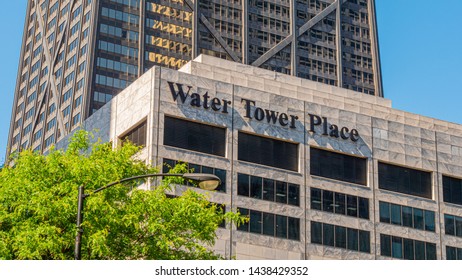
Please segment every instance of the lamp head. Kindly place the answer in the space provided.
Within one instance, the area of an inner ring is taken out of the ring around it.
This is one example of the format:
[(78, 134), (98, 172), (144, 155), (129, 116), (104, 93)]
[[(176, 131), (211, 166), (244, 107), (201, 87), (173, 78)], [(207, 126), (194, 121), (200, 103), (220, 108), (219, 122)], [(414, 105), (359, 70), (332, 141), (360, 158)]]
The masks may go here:
[(211, 174), (195, 173), (185, 173), (184, 175), (183, 173), (183, 178), (191, 180), (196, 181), (201, 189), (208, 190), (214, 190), (221, 184), (221, 180), (215, 175)]

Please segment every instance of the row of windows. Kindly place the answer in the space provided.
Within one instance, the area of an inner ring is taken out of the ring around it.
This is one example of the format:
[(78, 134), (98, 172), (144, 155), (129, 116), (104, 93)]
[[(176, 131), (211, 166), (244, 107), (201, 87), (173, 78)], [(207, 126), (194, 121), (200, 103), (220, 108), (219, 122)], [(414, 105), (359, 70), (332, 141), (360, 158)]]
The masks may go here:
[(100, 57), (98, 57), (97, 60), (97, 66), (109, 69), (115, 70), (120, 72), (127, 73), (133, 75), (137, 75), (138, 69), (138, 67), (134, 65), (129, 64), (122, 62), (112, 60)]
[[(96, 91), (95, 91), (93, 96), (93, 100), (97, 102), (103, 103), (104, 104), (110, 101), (113, 97), (113, 95), (111, 94), (104, 93)], [(139, 139), (140, 143), (145, 143), (146, 141), (146, 139)], [(137, 144), (140, 145), (145, 145), (143, 144)]]
[(163, 21), (147, 18), (146, 21), (146, 27), (153, 29), (159, 32), (160, 31), (167, 33), (170, 35), (178, 36), (187, 38), (191, 38), (192, 34), (192, 29), (187, 27), (185, 27), (171, 23), (168, 23)]
[[(143, 122), (132, 129), (126, 133), (122, 136), (119, 138), (123, 141), (127, 141), (127, 140), (139, 146), (146, 146), (147, 126), (147, 121), (143, 121)], [(97, 92), (94, 93), (97, 94)]]
[(379, 203), (380, 215), (380, 222), (413, 228), (421, 230), (430, 231), (435, 232), (435, 212), (427, 210), (394, 204), (380, 201)]
[(249, 221), (243, 224), (239, 225), (238, 230), (243, 231), (260, 234), (281, 238), (296, 240), (300, 240), (300, 219), (286, 216), (246, 209), (244, 208), (238, 208), (239, 213), (240, 213), (244, 216), (249, 216)]
[(139, 8), (140, 4), (140, 0), (111, 0), (109, 1), (124, 5), (134, 8)]
[[(221, 192), (226, 192), (226, 170), (196, 164), (188, 163), (188, 167), (187, 165), (188, 171), (189, 169), (191, 173), (198, 173), (213, 174), (215, 175), (220, 179), (221, 183), (216, 189), (216, 191)], [(164, 159), (163, 162), (163, 173), (166, 173), (178, 163), (180, 163), (178, 161), (169, 159)], [(188, 183), (190, 182), (186, 182), (187, 185), (192, 185)]]
[(367, 183), (367, 159), (350, 156), (325, 150), (312, 148), (310, 150), (310, 173), (313, 175), (349, 182), (357, 184), (366, 185)]
[(379, 162), (378, 166), (379, 184), (379, 188), (411, 195), (432, 199), (432, 192), (431, 173), (423, 171), (402, 167)]
[(316, 244), (320, 244), (325, 246), (329, 246), (367, 253), (370, 253), (370, 232), (351, 228), (348, 228), (340, 226), (312, 221), (311, 224), (311, 243)]
[(171, 117), (165, 116), (164, 125), (164, 144), (167, 145), (210, 154), (221, 156), (225, 156), (226, 150), (226, 129), (183, 120)]
[(254, 176), (238, 173), (238, 195), (259, 199), (292, 205), (299, 206), (299, 192), (300, 186), (298, 185), (271, 179)]
[(185, 55), (189, 55), (191, 52), (192, 48), (190, 44), (186, 43), (179, 42), (177, 41), (150, 35), (146, 35), (145, 39), (147, 44), (172, 52)]
[(124, 38), (128, 39), (129, 41), (136, 42), (138, 41), (138, 32), (133, 31), (129, 30), (125, 30), (121, 28), (116, 27), (107, 25), (105, 24), (101, 24), (100, 26), (100, 30), (101, 32), (115, 37)]
[[(174, 69), (178, 69), (185, 65), (188, 61), (181, 59), (161, 54), (162, 53), (156, 53), (148, 51), (146, 51), (145, 54), (145, 58), (147, 62), (151, 62), (156, 64), (154, 65), (161, 65)], [(190, 54), (186, 54), (184, 55), (188, 55)], [(146, 68), (146, 70), (148, 69), (150, 68)]]
[[(239, 132), (238, 137), (238, 159), (244, 161), (280, 168), (298, 172), (299, 167), (298, 152), (298, 144), (288, 142)], [(266, 151), (264, 152), (255, 152), (257, 151)]]
[(318, 189), (316, 188), (311, 188), (311, 209), (343, 215), (359, 218), (365, 219), (369, 219), (369, 199), (341, 193)]
[(190, 23), (192, 20), (192, 13), (190, 12), (185, 11), (162, 5), (154, 3), (148, 2), (146, 2), (146, 7), (147, 11), (161, 15), (162, 17), (166, 17), (169, 19), (186, 22)]
[(124, 56), (127, 56), (131, 58), (138, 58), (138, 51), (136, 48), (132, 48), (109, 42), (103, 41), (104, 40), (99, 40), (98, 45), (99, 45), (99, 49), (102, 50), (109, 52), (120, 54)]
[(109, 77), (102, 75), (97, 74), (96, 76), (96, 80), (95, 80), (97, 84), (103, 85), (115, 88), (122, 89), (126, 88), (128, 86), (128, 82), (125, 80)]
[(126, 23), (133, 24), (138, 24), (139, 20), (139, 16), (133, 14), (127, 13), (124, 12), (103, 7), (101, 12), (102, 16), (107, 17), (121, 21), (128, 22)]
[(409, 239), (393, 236), (381, 234), (380, 237), (381, 255), (400, 259), (417, 260), (436, 260), (436, 244), (427, 242)]

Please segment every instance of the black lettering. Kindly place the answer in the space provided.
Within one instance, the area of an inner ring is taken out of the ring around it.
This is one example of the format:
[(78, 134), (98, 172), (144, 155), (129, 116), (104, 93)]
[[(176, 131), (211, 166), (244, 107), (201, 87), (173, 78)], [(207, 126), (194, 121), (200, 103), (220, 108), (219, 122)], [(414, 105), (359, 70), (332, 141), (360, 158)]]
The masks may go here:
[(280, 112), (276, 112), (272, 110), (265, 109), (266, 113), (266, 118), (268, 123), (272, 123), (271, 122), (274, 124), (276, 123), (279, 113)]
[(192, 87), (190, 86), (188, 86), (188, 92), (185, 94), (183, 90), (183, 85), (178, 83), (176, 83), (178, 90), (178, 91), (175, 90), (173, 82), (167, 82), (169, 85), (170, 90), (174, 101), (176, 101), (179, 95), (182, 102), (183, 104), (186, 100), (186, 98), (187, 98)]
[(192, 106), (200, 107), (201, 105), (201, 98), (199, 94), (198, 93), (195, 93), (191, 94), (191, 99), (192, 99), (190, 103), (191, 107)]
[(346, 127), (342, 127), (340, 134), (342, 139), (348, 139), (350, 137), (349, 133), (349, 129)]
[(217, 111), (219, 111), (221, 108), (221, 101), (217, 98), (213, 98), (211, 101), (211, 106), (212, 110)]
[(328, 128), (328, 122), (326, 117), (321, 118), (323, 119), (323, 135), (328, 135), (328, 131), (327, 126)]
[(330, 125), (330, 130), (331, 130), (329, 134), (329, 136), (337, 138), (339, 137), (339, 130), (337, 125)]
[(314, 127), (321, 124), (321, 118), (319, 116), (315, 115), (309, 114), (310, 118), (310, 132), (315, 132)]
[(265, 114), (263, 110), (264, 109), (258, 108), (260, 107), (256, 107), (254, 115), (256, 120), (261, 121), (264, 119), (265, 115)]
[(231, 101), (226, 101), (228, 100), (223, 99), (223, 108), (222, 113), (226, 113), (227, 115), (228, 111), (228, 105), (231, 105)]
[(291, 120), (290, 124), (290, 128), (296, 128), (295, 123), (296, 120), (298, 120), (298, 116), (290, 115)]
[(358, 141), (359, 139), (359, 133), (356, 129), (352, 129), (350, 135), (350, 139), (354, 142)]
[(244, 116), (250, 119), (252, 119), (250, 112), (251, 114), (251, 105), (255, 105), (255, 101), (249, 100), (242, 98), (241, 100), (241, 104), (244, 100), (245, 103), (246, 115)]
[(204, 109), (208, 109), (209, 107), (208, 102), (209, 96), (207, 91), (203, 96), (204, 100), (203, 101), (203, 105)]
[(283, 126), (287, 126), (288, 124), (288, 115), (284, 113), (282, 113), (281, 115), (280, 113), (279, 119), (279, 123)]

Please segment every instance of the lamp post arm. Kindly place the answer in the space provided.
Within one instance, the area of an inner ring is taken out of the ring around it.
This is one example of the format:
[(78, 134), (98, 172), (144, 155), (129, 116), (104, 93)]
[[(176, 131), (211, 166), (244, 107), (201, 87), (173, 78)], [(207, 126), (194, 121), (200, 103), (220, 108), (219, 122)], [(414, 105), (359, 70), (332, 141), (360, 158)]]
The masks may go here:
[(88, 194), (83, 195), (86, 197), (92, 194), (97, 193), (112, 186), (128, 181), (132, 181), (133, 180), (146, 178), (153, 177), (167, 176), (174, 177), (183, 177), (183, 174), (179, 174), (161, 173), (157, 173), (153, 174), (145, 174), (121, 179), (99, 188)]

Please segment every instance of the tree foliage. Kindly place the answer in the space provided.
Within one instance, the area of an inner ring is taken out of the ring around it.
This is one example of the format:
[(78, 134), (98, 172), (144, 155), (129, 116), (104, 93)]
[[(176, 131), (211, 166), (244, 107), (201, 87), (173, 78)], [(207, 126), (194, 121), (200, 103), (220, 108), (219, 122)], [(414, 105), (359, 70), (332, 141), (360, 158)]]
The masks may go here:
[[(82, 259), (214, 259), (221, 258), (209, 249), (216, 239), (215, 231), (224, 218), (237, 222), (243, 219), (233, 212), (222, 214), (215, 204), (209, 202), (204, 195), (188, 190), (178, 197), (168, 198), (164, 192), (174, 183), (182, 183), (179, 178), (166, 179), (160, 186), (150, 191), (144, 191), (136, 188), (141, 182), (114, 186), (92, 195), (92, 191), (111, 182), (124, 178), (157, 171), (134, 158), (139, 148), (129, 143), (115, 149), (107, 143), (90, 144), (88, 133), (81, 131), (76, 133), (66, 151), (53, 150), (46, 155), (35, 153), (29, 150), (21, 152), (12, 159), (15, 165), (4, 167), (0, 172), (0, 259), (73, 259), (76, 226), (78, 186), (85, 185), (85, 193), (91, 193), (85, 200), (82, 245)], [(174, 172), (187, 172), (185, 165), (176, 166)]]

